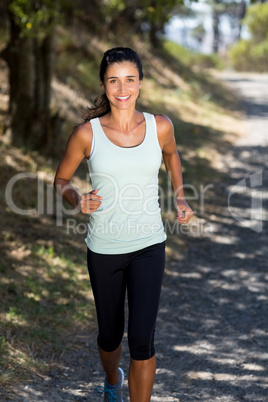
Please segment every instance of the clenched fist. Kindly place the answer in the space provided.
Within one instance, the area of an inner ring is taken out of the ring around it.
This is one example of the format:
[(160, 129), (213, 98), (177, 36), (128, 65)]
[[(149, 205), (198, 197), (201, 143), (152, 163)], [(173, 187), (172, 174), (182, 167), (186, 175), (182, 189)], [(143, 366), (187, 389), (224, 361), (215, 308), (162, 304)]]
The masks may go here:
[(82, 195), (80, 200), (81, 212), (84, 214), (89, 214), (96, 211), (100, 206), (101, 204), (102, 197), (98, 195), (97, 194), (98, 190), (96, 189), (97, 190), (93, 190), (90, 192)]
[(191, 209), (185, 200), (177, 200), (177, 210), (178, 214), (177, 217), (177, 221), (182, 224), (187, 224), (191, 217), (192, 217), (193, 213), (192, 209)]

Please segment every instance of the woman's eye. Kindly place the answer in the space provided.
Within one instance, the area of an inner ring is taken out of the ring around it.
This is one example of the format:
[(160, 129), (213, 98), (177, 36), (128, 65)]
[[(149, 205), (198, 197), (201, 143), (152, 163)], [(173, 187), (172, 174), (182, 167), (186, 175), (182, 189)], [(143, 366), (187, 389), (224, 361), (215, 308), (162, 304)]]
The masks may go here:
[(128, 78), (128, 82), (134, 82), (134, 80), (130, 78), (129, 80)]
[(110, 82), (111, 84), (116, 83), (116, 80), (111, 80)]

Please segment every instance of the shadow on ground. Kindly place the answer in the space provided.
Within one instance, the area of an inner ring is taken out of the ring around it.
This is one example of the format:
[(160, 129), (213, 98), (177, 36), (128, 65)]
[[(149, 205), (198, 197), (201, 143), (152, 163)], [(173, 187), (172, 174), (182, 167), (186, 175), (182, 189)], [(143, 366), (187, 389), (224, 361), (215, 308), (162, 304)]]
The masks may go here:
[[(268, 342), (268, 329), (267, 318), (268, 304), (267, 291), (268, 285), (267, 266), (268, 236), (267, 209), (268, 205), (267, 194), (261, 191), (268, 186), (268, 161), (264, 146), (251, 147), (235, 147), (229, 157), (234, 161), (241, 161), (228, 172), (223, 183), (215, 183), (207, 195), (204, 215), (199, 217), (210, 223), (213, 230), (211, 234), (199, 237), (189, 236), (181, 260), (171, 259), (168, 263), (162, 294), (162, 307), (159, 314), (158, 331), (158, 347), (161, 353), (157, 378), (158, 388), (169, 388), (169, 395), (182, 401), (200, 400), (211, 401), (264, 401), (267, 396), (268, 360), (267, 348)], [(260, 180), (253, 188), (251, 176), (257, 173)], [(263, 212), (263, 221), (255, 214)], [(231, 188), (234, 194), (227, 203)], [(177, 240), (171, 237), (170, 241), (175, 245)]]

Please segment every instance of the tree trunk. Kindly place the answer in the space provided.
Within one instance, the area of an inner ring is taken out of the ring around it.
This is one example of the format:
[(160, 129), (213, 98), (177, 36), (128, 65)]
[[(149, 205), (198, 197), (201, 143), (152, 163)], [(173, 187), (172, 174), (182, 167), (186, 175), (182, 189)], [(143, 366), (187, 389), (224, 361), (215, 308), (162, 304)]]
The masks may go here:
[(16, 25), (13, 14), (9, 12), (10, 28), (10, 39), (6, 49), (2, 52), (1, 57), (5, 59), (9, 68), (10, 95), (9, 102), (9, 110), (11, 122), (9, 132), (9, 136), (10, 142), (14, 145), (23, 146), (21, 145), (37, 148), (50, 148), (52, 139), (52, 128), (55, 118), (50, 116), (51, 83), (52, 79), (55, 53), (54, 38), (55, 34), (53, 29), (42, 40), (33, 36), (21, 36), (20, 28)]
[(239, 6), (239, 11), (238, 15), (239, 21), (238, 33), (237, 40), (240, 40), (241, 38), (242, 22), (242, 21), (246, 14), (246, 8), (247, 8), (245, 0), (242, 0)]
[(39, 144), (48, 148), (51, 146), (52, 138), (52, 119), (50, 115), (51, 85), (53, 73), (55, 51), (54, 40), (54, 33), (52, 33), (41, 42), (36, 39), (34, 41), (34, 49), (35, 67), (34, 84), (35, 90), (34, 99), (35, 99), (33, 111), (32, 131), (32, 135), (37, 139)]
[(213, 51), (214, 53), (218, 53), (219, 49), (220, 39), (220, 32), (219, 28), (220, 20), (220, 12), (216, 9), (214, 9), (213, 12)]
[(11, 128), (12, 134), (12, 142), (18, 143), (19, 145), (26, 144), (31, 133), (31, 127), (33, 114), (34, 96), (34, 80), (33, 82), (34, 73), (33, 40), (30, 38), (25, 38), (18, 41), (19, 47), (17, 53), (17, 64), (16, 62), (17, 73), (15, 79), (11, 79), (14, 84), (16, 80), (16, 88), (13, 92), (13, 97), (10, 96)]
[(160, 41), (158, 35), (159, 31), (157, 26), (156, 24), (152, 22), (150, 27), (149, 36), (151, 44), (155, 47), (153, 48), (158, 48), (160, 45)]

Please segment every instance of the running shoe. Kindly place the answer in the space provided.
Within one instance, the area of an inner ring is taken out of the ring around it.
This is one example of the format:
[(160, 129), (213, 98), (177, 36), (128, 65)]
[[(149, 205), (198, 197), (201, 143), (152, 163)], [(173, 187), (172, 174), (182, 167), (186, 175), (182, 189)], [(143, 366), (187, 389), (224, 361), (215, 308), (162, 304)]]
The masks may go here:
[(97, 387), (97, 391), (100, 395), (101, 397), (103, 394), (104, 398), (103, 401), (106, 402), (123, 402), (122, 395), (122, 388), (124, 380), (124, 374), (123, 370), (119, 367), (119, 380), (118, 384), (114, 387), (112, 388), (108, 387), (108, 385), (107, 381), (105, 381), (104, 386), (99, 386)]

